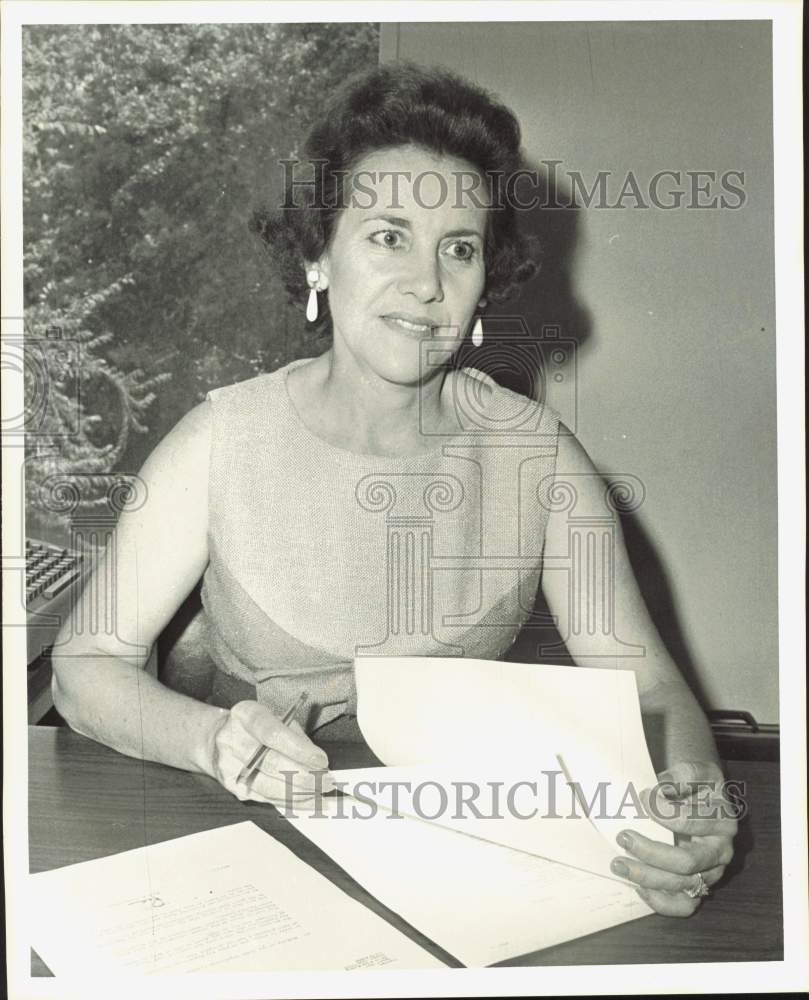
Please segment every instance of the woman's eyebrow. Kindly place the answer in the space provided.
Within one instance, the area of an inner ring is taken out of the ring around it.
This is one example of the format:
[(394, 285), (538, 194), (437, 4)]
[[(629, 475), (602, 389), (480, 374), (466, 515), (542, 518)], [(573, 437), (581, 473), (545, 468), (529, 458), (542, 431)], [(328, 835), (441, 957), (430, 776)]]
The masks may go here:
[(483, 235), (480, 231), (471, 229), (460, 229), (450, 231), (444, 234), (444, 238), (453, 237), (476, 237), (483, 239)]
[(362, 221), (365, 224), (383, 222), (388, 224), (397, 226), (401, 228), (408, 229), (412, 228), (411, 223), (405, 218), (390, 216), (377, 216)]

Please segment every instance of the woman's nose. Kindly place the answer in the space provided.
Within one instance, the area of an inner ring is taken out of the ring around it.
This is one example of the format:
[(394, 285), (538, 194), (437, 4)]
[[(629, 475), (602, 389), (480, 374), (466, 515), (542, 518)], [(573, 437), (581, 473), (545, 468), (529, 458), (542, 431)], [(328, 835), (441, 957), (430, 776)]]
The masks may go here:
[(430, 253), (411, 253), (403, 265), (403, 271), (398, 282), (399, 291), (404, 294), (413, 294), (422, 302), (443, 301), (443, 291), (439, 263), (434, 254)]

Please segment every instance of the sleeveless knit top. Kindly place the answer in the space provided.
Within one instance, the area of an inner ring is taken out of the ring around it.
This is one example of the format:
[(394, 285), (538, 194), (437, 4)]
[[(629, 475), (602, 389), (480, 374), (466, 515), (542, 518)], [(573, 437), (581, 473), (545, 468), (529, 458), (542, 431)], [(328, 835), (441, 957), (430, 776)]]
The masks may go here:
[(220, 672), (256, 688), (255, 696), (280, 716), (303, 689), (309, 691), (308, 732), (357, 711), (352, 659), (362, 655), (462, 656), (495, 659), (507, 651), (532, 608), (541, 573), (545, 529), (557, 450), (558, 416), (550, 408), (502, 388), (482, 373), (468, 368), (455, 384), (462, 434), (436, 436), (429, 452), (402, 457), (373, 456), (343, 450), (314, 435), (301, 420), (287, 391), (287, 372), (311, 359), (298, 360), (273, 373), (211, 391), (212, 432), (209, 487), (209, 562), (203, 578), (202, 599), (210, 653)]

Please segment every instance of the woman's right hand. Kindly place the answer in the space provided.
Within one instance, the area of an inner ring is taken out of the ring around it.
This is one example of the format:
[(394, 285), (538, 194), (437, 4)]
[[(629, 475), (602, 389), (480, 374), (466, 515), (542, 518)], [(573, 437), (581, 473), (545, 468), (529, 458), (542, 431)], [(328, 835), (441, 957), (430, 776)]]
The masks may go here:
[[(214, 736), (212, 757), (213, 775), (229, 791), (239, 799), (266, 802), (289, 809), (313, 807), (316, 795), (330, 791), (334, 786), (328, 774), (328, 756), (310, 740), (295, 720), (286, 726), (266, 706), (255, 701), (242, 701), (233, 706), (225, 716)], [(238, 781), (239, 774), (261, 745), (269, 747), (255, 776)]]

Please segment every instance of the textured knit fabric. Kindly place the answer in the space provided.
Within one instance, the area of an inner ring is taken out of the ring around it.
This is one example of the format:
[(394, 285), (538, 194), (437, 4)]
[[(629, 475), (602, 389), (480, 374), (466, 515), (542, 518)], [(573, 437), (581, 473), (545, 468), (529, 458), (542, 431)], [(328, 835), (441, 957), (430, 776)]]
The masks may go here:
[(202, 598), (211, 655), (231, 688), (230, 702), (251, 692), (280, 716), (303, 689), (309, 692), (308, 732), (357, 711), (352, 661), (356, 655), (453, 655), (496, 659), (509, 648), (531, 609), (539, 581), (558, 437), (558, 417), (552, 410), (502, 388), (479, 372), (465, 368), (457, 401), (464, 433), (434, 438), (428, 453), (394, 458), (354, 453), (331, 445), (309, 431), (299, 417), (287, 389), (287, 373), (307, 358), (269, 374), (210, 392), (212, 431), (209, 490), (209, 563), (203, 579)]

